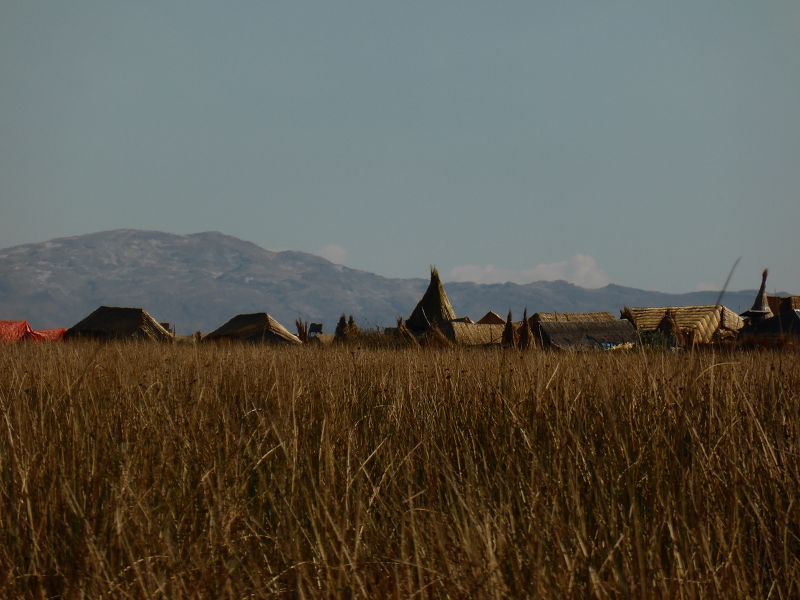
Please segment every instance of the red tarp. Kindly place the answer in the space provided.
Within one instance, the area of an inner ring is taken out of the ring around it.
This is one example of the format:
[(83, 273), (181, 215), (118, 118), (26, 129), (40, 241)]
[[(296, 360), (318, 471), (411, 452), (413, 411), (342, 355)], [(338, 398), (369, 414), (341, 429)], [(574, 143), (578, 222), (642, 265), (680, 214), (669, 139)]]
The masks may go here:
[(58, 329), (38, 331), (34, 331), (26, 321), (0, 321), (0, 343), (11, 343), (21, 341), (50, 342), (55, 341), (60, 341), (65, 333), (66, 329)]

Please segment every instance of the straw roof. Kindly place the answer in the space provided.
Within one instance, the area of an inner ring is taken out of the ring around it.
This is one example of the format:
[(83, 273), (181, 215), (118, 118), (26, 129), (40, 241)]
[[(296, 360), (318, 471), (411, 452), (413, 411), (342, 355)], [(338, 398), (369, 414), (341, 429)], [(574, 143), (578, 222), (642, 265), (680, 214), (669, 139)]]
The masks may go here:
[(442, 284), (437, 270), (434, 266), (431, 270), (431, 276), (429, 286), (421, 299), (406, 322), (407, 326), (414, 332), (424, 331), (435, 323), (446, 322), (456, 319), (456, 315)]
[(528, 322), (534, 327), (537, 322), (605, 322), (617, 320), (608, 312), (563, 313), (555, 312), (539, 312), (533, 314)]
[(743, 319), (726, 307), (719, 305), (705, 306), (642, 308), (626, 308), (621, 312), (621, 317), (631, 322), (639, 333), (656, 331), (668, 312), (688, 341), (701, 344), (708, 344), (715, 341), (715, 336), (719, 334), (738, 332), (744, 325)]
[(268, 314), (263, 313), (241, 314), (234, 317), (217, 329), (205, 336), (203, 340), (235, 340), (251, 342), (258, 342), (282, 345), (298, 345), (302, 344), (301, 340)]
[(680, 327), (674, 314), (671, 310), (667, 310), (662, 320), (656, 328), (656, 331), (662, 334), (669, 341), (671, 345), (680, 346), (684, 346), (686, 342), (686, 337)]
[(143, 309), (139, 308), (111, 307), (101, 306), (84, 319), (66, 331), (64, 339), (86, 338), (103, 340), (122, 339), (135, 339), (159, 341), (173, 340), (172, 334), (162, 327), (159, 322)]
[(622, 320), (614, 320), (610, 321), (545, 321), (538, 324), (538, 334), (545, 347), (555, 349), (607, 349), (621, 344), (634, 343), (638, 341), (636, 332), (630, 322)]
[(437, 324), (436, 329), (442, 333), (450, 341), (459, 345), (472, 346), (480, 346), (499, 345), (502, 339), (504, 327), (503, 325), (491, 325), (450, 321)]
[(494, 312), (490, 310), (482, 318), (477, 321), (477, 325), (478, 324), (505, 325), (505, 320), (501, 316)]

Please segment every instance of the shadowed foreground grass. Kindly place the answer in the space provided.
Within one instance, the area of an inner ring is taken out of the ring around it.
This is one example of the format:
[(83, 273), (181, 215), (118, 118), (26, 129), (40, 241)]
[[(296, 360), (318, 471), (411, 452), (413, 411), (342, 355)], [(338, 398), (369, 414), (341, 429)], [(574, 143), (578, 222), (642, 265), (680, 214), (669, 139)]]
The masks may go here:
[(797, 354), (527, 354), (475, 351), (369, 351), (342, 349), (63, 344), (0, 347), (0, 586), (4, 595), (152, 597), (208, 596), (539, 597), (798, 597), (800, 593), (800, 365)]

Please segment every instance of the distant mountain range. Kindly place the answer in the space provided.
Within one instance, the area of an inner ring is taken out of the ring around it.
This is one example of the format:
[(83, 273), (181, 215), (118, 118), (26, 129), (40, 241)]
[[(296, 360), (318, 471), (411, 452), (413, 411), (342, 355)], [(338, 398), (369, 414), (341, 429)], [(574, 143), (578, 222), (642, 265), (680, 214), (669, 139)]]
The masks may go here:
[[(266, 311), (292, 329), (295, 317), (324, 323), (326, 331), (332, 330), (340, 313), (353, 314), (360, 325), (369, 327), (393, 325), (397, 316), (408, 317), (426, 287), (428, 278), (394, 279), (337, 265), (312, 254), (291, 251), (273, 252), (234, 237), (215, 232), (181, 235), (139, 230), (115, 230), (0, 249), (0, 319), (26, 319), (39, 328), (70, 326), (100, 305), (144, 307), (158, 319), (176, 324), (179, 333), (211, 330), (238, 313)], [(585, 289), (563, 281), (524, 284), (444, 283), (456, 312), (477, 319), (491, 309), (503, 315), (510, 309), (519, 317), (526, 306), (529, 311), (585, 311), (606, 310), (616, 314), (624, 306), (649, 306), (714, 304), (717, 292), (671, 294), (610, 285), (597, 289)], [(738, 313), (750, 307), (756, 290), (725, 293), (723, 303)]]

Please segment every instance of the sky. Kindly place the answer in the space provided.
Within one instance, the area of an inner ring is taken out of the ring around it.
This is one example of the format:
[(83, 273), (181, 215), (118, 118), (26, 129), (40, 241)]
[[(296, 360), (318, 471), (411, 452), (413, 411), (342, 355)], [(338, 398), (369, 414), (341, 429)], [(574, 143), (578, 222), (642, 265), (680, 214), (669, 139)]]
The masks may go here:
[(612, 283), (679, 293), (720, 287), (736, 258), (743, 257), (731, 281), (732, 289), (757, 288), (762, 267), (770, 267), (770, 289), (800, 293), (800, 6), (796, 0), (542, 1), (365, 1), (244, 0), (232, 2), (158, 0), (0, 0), (0, 247), (118, 228), (142, 228), (183, 234), (216, 229), (272, 249), (315, 252), (339, 263), (393, 277), (425, 277), (434, 263), (447, 280), (528, 281), (559, 278), (592, 288)]

